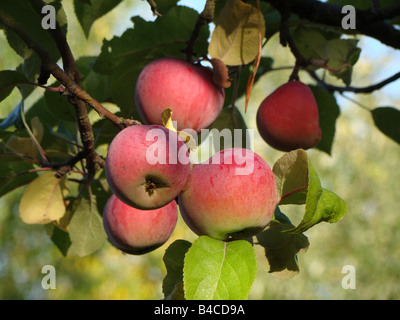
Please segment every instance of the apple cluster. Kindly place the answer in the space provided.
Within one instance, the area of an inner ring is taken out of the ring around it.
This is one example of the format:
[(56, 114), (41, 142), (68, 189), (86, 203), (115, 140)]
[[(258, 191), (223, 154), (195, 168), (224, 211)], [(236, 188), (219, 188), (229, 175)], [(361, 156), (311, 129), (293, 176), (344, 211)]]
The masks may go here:
[[(250, 150), (241, 148), (225, 149), (216, 153), (205, 162), (193, 165), (189, 162), (189, 150), (177, 131), (164, 127), (161, 116), (164, 109), (172, 108), (178, 130), (191, 129), (197, 132), (209, 126), (220, 115), (225, 99), (224, 89), (213, 81), (213, 75), (211, 69), (175, 58), (162, 58), (152, 62), (143, 69), (137, 81), (135, 92), (136, 107), (144, 124), (127, 127), (115, 136), (108, 149), (105, 168), (106, 179), (113, 194), (104, 208), (103, 217), (104, 226), (110, 242), (117, 248), (129, 254), (144, 254), (161, 246), (170, 238), (176, 225), (179, 212), (189, 228), (197, 235), (205, 235), (224, 241), (247, 238), (260, 232), (269, 224), (277, 205), (277, 186), (272, 170), (262, 157)], [(317, 105), (310, 89), (299, 81), (291, 81), (279, 88), (262, 102), (257, 114), (257, 126), (262, 137), (273, 147), (285, 151), (300, 148), (306, 149), (315, 146), (321, 138), (321, 131), (319, 127)]]

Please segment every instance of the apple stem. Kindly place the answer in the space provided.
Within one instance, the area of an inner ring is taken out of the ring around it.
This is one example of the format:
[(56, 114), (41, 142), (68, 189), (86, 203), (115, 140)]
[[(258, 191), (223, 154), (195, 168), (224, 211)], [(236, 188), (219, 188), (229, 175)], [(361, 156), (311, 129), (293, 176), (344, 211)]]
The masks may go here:
[(157, 187), (155, 183), (151, 181), (147, 181), (145, 187), (146, 192), (150, 195), (150, 196), (154, 194), (154, 192)]

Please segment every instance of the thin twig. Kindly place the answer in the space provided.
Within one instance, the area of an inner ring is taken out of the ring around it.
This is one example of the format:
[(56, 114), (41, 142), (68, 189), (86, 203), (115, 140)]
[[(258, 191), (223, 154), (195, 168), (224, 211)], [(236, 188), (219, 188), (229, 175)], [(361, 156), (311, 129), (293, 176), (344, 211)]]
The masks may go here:
[[(337, 28), (342, 32), (352, 34), (362, 34), (376, 39), (383, 43), (396, 49), (400, 49), (400, 30), (395, 26), (384, 21), (399, 15), (400, 9), (400, 4), (396, 4), (389, 9), (385, 8), (381, 9), (375, 14), (369, 10), (362, 10), (356, 9), (357, 25), (357, 29), (342, 30), (341, 24), (343, 17), (342, 11), (342, 6), (315, 0), (298, 0), (294, 1), (290, 1), (290, 6), (289, 10), (291, 14), (295, 14), (302, 20), (308, 20), (308, 21), (330, 27)], [(282, 0), (261, 0), (270, 4), (278, 9), (282, 4)]]
[(350, 87), (352, 86), (341, 87), (328, 84), (326, 82), (319, 78), (315, 71), (307, 69), (305, 69), (314, 80), (316, 80), (317, 84), (321, 86), (323, 88), (330, 92), (337, 92), (341, 93), (345, 92), (362, 93), (370, 93), (374, 91), (378, 90), (391, 83), (399, 79), (400, 79), (400, 72), (399, 72), (388, 78), (376, 84), (364, 87)]
[(19, 23), (0, 10), (0, 22), (7, 27), (15, 32), (31, 49), (37, 53), (42, 62), (43, 67), (47, 69), (57, 80), (65, 86), (68, 91), (86, 103), (98, 113), (100, 117), (105, 117), (121, 130), (127, 126), (125, 120), (120, 118), (101, 105), (98, 101), (93, 98), (84, 90), (65, 72), (55, 63), (50, 58), (49, 53), (24, 30)]
[(194, 50), (194, 46), (197, 39), (202, 26), (207, 24), (213, 21), (215, 9), (215, 5), (218, 0), (207, 0), (203, 11), (199, 14), (194, 28), (189, 39), (186, 43), (186, 47), (181, 51), (185, 54), (187, 62), (193, 62), (193, 56), (195, 55)]
[(37, 140), (27, 123), (26, 121), (24, 109), (24, 101), (22, 98), (21, 105), (21, 109), (20, 113), (22, 122), (23, 122), (24, 126), (30, 137), (33, 143), (36, 147), (39, 153), (42, 158), (42, 161), (47, 162), (51, 161), (50, 160), (48, 156), (40, 144)]
[(16, 157), (30, 161), (31, 161), (39, 165), (40, 166), (44, 165), (43, 164), (41, 161), (35, 158), (25, 154), (14, 152), (2, 152), (1, 155), (2, 156)]
[(291, 35), (290, 30), (289, 24), (290, 12), (290, 2), (287, 0), (283, 0), (281, 4), (278, 6), (278, 10), (281, 16), (280, 31), (280, 41), (283, 46), (289, 46), (296, 60), (295, 66), (291, 75), (290, 76), (289, 80), (299, 80), (298, 74), (300, 69), (311, 65), (319, 67), (323, 67), (326, 66), (327, 60), (318, 60), (304, 57), (299, 50), (296, 45), (294, 40)]
[(342, 93), (340, 94), (346, 99), (352, 102), (360, 107), (365, 110), (370, 111), (372, 110), (358, 101), (347, 96)]
[(237, 98), (238, 93), (239, 83), (241, 68), (243, 66), (239, 66), (235, 71), (234, 80), (234, 84), (232, 100), (231, 105), (233, 115), (235, 111), (234, 109)]
[(157, 6), (154, 0), (147, 0), (148, 4), (149, 3), (151, 10), (153, 14), (153, 15), (158, 16), (162, 16), (157, 10), (156, 6), (157, 8)]

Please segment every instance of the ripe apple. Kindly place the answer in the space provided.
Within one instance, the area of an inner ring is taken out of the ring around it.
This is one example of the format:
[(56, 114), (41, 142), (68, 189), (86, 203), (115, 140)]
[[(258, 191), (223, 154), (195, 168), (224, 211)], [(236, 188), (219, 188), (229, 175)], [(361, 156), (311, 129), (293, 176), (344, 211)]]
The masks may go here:
[(103, 212), (103, 223), (105, 230), (112, 245), (124, 252), (130, 254), (138, 255), (150, 252), (156, 249), (165, 243), (170, 237), (176, 225), (178, 216), (177, 206), (175, 200), (172, 201), (164, 207), (152, 210), (140, 210), (127, 205), (121, 201), (113, 194), (108, 200)]
[(167, 57), (155, 60), (150, 63), (142, 70), (137, 81), (135, 92), (135, 101), (138, 112), (144, 123), (151, 124), (162, 124), (161, 119), (161, 114), (164, 109), (169, 108), (173, 109), (173, 117), (177, 124), (178, 130), (188, 129), (192, 129), (199, 133), (201, 129), (208, 127), (217, 117), (221, 111), (224, 101), (224, 90), (213, 83), (211, 70), (202, 66), (192, 64), (180, 59)]
[(321, 130), (319, 124), (319, 116), (317, 104), (312, 92), (308, 86), (299, 81), (290, 81), (277, 89), (262, 101), (257, 113), (257, 126), (260, 134), (267, 143), (274, 148), (283, 151), (289, 151), (300, 148), (307, 149), (311, 148), (317, 145), (321, 138)]
[(269, 223), (277, 205), (277, 190), (275, 178), (268, 164), (257, 154), (248, 149), (236, 148), (222, 150), (215, 154), (208, 160), (193, 167), (190, 174), (188, 183), (178, 197), (178, 203), (182, 217), (191, 230), (198, 235), (206, 235), (219, 240), (242, 239), (256, 234), (262, 231)]
[(109, 147), (105, 163), (105, 175), (111, 190), (120, 200), (133, 207), (143, 210), (156, 209), (164, 206), (175, 199), (186, 183), (188, 179), (190, 168), (188, 149), (177, 133), (162, 126), (156, 125), (134, 125), (124, 129), (115, 136)]

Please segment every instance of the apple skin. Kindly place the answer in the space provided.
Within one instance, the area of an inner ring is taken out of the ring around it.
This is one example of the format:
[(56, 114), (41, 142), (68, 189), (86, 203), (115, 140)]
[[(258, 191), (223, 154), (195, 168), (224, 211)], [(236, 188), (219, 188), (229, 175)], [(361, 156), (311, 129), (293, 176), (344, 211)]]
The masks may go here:
[[(162, 126), (154, 125), (135, 125), (126, 128), (119, 132), (114, 138), (109, 147), (105, 163), (105, 172), (106, 178), (112, 192), (122, 201), (128, 205), (143, 210), (147, 210), (159, 208), (164, 206), (176, 198), (185, 185), (188, 179), (190, 168), (188, 150), (182, 139), (173, 131)], [(165, 156), (163, 163), (153, 163), (148, 159), (147, 150), (155, 150), (154, 146), (159, 146), (158, 151), (158, 155)], [(165, 139), (161, 140), (153, 140), (149, 138), (153, 132), (164, 134)], [(187, 163), (182, 161), (179, 153), (182, 153), (187, 159)]]
[(298, 81), (290, 81), (277, 89), (262, 101), (257, 113), (257, 124), (258, 130), (261, 136), (269, 145), (278, 150), (286, 152), (300, 148), (304, 149), (308, 149), (316, 146), (321, 139), (322, 134), (319, 124), (319, 116), (317, 103), (311, 90), (308, 86)]
[(108, 200), (103, 212), (103, 224), (107, 235), (112, 245), (122, 251), (129, 254), (138, 255), (144, 254), (154, 250), (163, 245), (169, 239), (175, 228), (178, 216), (176, 201), (172, 201), (164, 207), (152, 210), (140, 210), (127, 205), (121, 201), (113, 194)]
[(223, 88), (219, 87), (212, 82), (212, 70), (202, 66), (191, 64), (183, 60), (176, 58), (167, 57), (155, 60), (148, 64), (142, 71), (137, 80), (135, 91), (135, 99), (136, 107), (140, 116), (144, 123), (149, 124), (162, 124), (161, 119), (161, 114), (164, 109), (171, 108), (173, 112), (172, 119), (177, 122), (177, 130), (192, 129), (199, 133), (201, 129), (208, 127), (217, 118), (221, 111), (224, 103), (225, 94)]
[[(277, 190), (275, 178), (268, 164), (258, 155), (247, 149), (233, 148), (223, 150), (215, 154), (207, 161), (194, 166), (191, 171), (188, 183), (178, 197), (178, 203), (182, 217), (191, 230), (198, 235), (206, 235), (219, 240), (243, 239), (254, 235), (262, 231), (269, 223), (274, 213), (277, 203)], [(242, 169), (246, 166), (250, 167), (246, 174), (237, 175), (237, 169)], [(246, 163), (240, 164), (239, 159), (245, 159)]]

